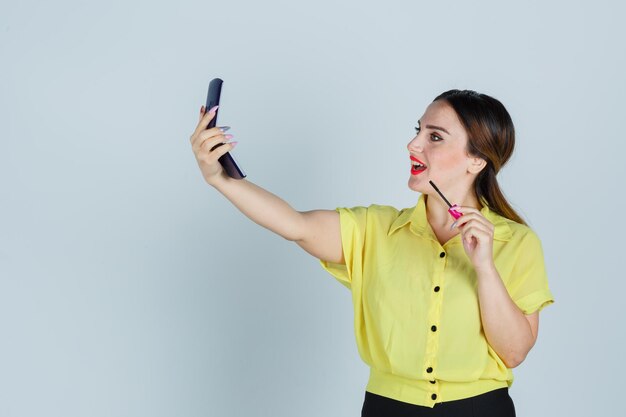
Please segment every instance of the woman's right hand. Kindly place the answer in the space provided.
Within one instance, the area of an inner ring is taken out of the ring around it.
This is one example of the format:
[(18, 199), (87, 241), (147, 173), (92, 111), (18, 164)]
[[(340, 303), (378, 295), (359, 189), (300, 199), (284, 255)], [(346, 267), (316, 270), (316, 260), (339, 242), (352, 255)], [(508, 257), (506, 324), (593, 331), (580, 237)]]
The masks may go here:
[[(234, 148), (237, 142), (226, 142), (234, 136), (228, 134), (224, 134), (230, 127), (215, 127), (207, 130), (208, 123), (215, 117), (216, 107), (207, 112), (203, 105), (200, 110), (199, 123), (190, 138), (192, 148), (204, 179), (208, 184), (212, 185), (221, 178), (227, 177), (225, 172), (218, 160), (220, 157)], [(226, 143), (214, 149), (213, 147), (221, 143)]]

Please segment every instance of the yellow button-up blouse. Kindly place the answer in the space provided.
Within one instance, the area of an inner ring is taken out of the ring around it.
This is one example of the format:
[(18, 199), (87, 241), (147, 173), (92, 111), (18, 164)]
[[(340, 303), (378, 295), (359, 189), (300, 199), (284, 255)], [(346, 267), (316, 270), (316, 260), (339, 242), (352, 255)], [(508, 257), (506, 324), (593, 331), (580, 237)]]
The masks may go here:
[[(441, 246), (426, 218), (425, 196), (421, 196), (414, 208), (399, 210), (388, 206), (372, 205), (368, 207), (339, 208), (341, 231), (345, 265), (321, 261), (322, 266), (351, 291), (354, 313), (354, 327), (359, 354), (370, 369), (367, 391), (412, 404), (433, 407), (435, 403), (465, 398), (512, 385), (513, 374), (489, 345), (482, 329), (478, 300), (476, 274), (463, 248), (459, 234)], [(529, 228), (498, 215), (484, 206), (480, 211), (494, 226), (494, 262), (511, 298), (525, 314), (531, 314), (554, 301), (548, 286), (541, 244), (535, 233)]]

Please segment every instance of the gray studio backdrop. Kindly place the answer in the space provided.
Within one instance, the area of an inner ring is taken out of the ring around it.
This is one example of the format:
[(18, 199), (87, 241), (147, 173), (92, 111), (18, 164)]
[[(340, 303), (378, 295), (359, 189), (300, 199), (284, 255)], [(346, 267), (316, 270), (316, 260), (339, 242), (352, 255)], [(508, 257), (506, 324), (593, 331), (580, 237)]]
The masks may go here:
[(510, 2), (208, 1), (153, 2), (1, 1), (0, 16), (0, 416), (359, 416), (369, 369), (360, 361), (354, 340), (350, 294), (301, 249), (249, 221), (203, 181), (188, 143), (211, 77), (225, 79), (220, 124), (229, 124), (239, 144), (234, 153), (252, 181), (278, 194), (300, 210), (379, 203), (409, 208), (419, 197), (405, 186), (409, 175), (406, 146), (425, 107), (438, 93), (451, 88), (470, 88), (493, 95), (504, 102), (517, 125), (517, 152), (500, 177), (505, 192), (542, 239), (555, 303), (542, 312), (538, 344), (519, 368), (511, 392), (520, 416), (611, 415), (622, 395), (623, 355), (623, 222), (625, 51), (624, 9), (619, 2)]

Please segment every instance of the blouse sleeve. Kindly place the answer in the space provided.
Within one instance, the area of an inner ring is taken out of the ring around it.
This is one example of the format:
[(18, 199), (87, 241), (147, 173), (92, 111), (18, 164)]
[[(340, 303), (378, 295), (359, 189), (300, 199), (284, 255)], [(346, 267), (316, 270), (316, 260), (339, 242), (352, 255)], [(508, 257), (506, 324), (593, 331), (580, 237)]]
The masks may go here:
[(352, 290), (352, 283), (356, 280), (361, 280), (363, 260), (363, 252), (365, 240), (365, 233), (368, 207), (355, 207), (353, 208), (337, 208), (336, 210), (340, 215), (340, 222), (342, 246), (345, 264), (341, 264), (329, 262), (322, 260), (320, 262), (322, 266), (326, 270), (343, 285)]
[(517, 261), (513, 270), (513, 274), (512, 279), (509, 285), (509, 292), (513, 300), (522, 311), (527, 315), (541, 310), (554, 302), (552, 294), (548, 286), (548, 282), (545, 267), (543, 252), (541, 243), (538, 237), (532, 230), (528, 230), (528, 233), (523, 237), (519, 247)]

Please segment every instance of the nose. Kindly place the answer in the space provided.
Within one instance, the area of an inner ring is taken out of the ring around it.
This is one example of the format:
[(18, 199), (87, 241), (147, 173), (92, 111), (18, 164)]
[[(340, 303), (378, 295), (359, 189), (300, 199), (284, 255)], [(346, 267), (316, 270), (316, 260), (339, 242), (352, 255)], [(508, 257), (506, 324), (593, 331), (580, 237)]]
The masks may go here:
[(407, 144), (407, 148), (409, 152), (420, 152), (420, 154), (423, 150), (423, 144), (419, 134), (418, 134)]

